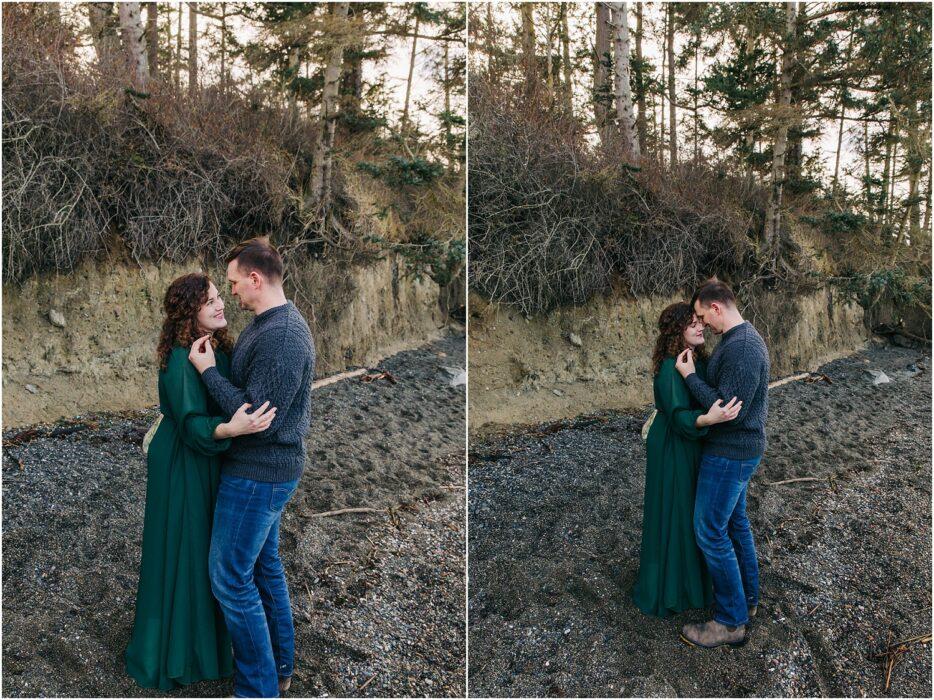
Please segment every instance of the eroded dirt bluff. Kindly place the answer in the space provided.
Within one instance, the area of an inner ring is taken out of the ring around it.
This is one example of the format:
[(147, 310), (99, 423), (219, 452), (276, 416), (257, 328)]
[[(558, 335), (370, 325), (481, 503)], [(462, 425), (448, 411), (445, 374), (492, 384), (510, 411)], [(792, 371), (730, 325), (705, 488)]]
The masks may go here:
[[(150, 406), (157, 402), (154, 351), (163, 316), (162, 300), (169, 283), (180, 274), (201, 269), (197, 260), (184, 264), (143, 264), (88, 262), (66, 275), (42, 275), (22, 284), (3, 286), (3, 426), (14, 427), (94, 411), (126, 410)], [(317, 374), (321, 376), (356, 365), (371, 365), (385, 357), (435, 338), (446, 322), (439, 305), (439, 286), (429, 279), (417, 280), (406, 276), (399, 260), (387, 258), (365, 266), (347, 267), (313, 263), (291, 273), (300, 284), (285, 289), (309, 321), (318, 351)], [(207, 269), (224, 295), (231, 331), (238, 334), (249, 320), (249, 313), (241, 311), (227, 290), (222, 269)]]
[[(561, 308), (547, 315), (529, 319), (503, 306), (492, 304), (473, 294), (470, 298), (470, 404), (469, 419), (471, 431), (485, 426), (532, 423), (569, 417), (606, 409), (620, 410), (644, 406), (653, 399), (649, 367), (660, 311), (681, 297), (638, 299), (613, 294), (596, 298), (581, 306)], [(815, 369), (822, 364), (864, 347), (867, 337), (861, 308), (836, 302), (828, 291), (792, 300), (780, 298), (760, 298), (747, 316), (769, 341), (773, 378)]]

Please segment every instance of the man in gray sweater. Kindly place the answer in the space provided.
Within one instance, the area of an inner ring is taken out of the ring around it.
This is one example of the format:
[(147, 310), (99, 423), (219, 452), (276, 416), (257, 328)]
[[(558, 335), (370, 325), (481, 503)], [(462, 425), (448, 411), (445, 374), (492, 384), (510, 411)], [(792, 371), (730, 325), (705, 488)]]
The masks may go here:
[(727, 285), (714, 278), (698, 287), (692, 300), (697, 318), (721, 338), (708, 363), (706, 383), (697, 376), (690, 349), (680, 354), (675, 367), (683, 377), (690, 391), (705, 409), (736, 396), (742, 403), (742, 408), (735, 420), (712, 427), (705, 442), (698, 477), (695, 502), (694, 525), (698, 545), (704, 555), (713, 582), (715, 602), (715, 619), (702, 624), (688, 624), (683, 627), (682, 639), (692, 645), (712, 648), (726, 644), (740, 646), (746, 642), (746, 624), (758, 609), (759, 575), (755, 546), (746, 512), (746, 498), (748, 483), (758, 467), (766, 447), (767, 394), (770, 366), (767, 347), (759, 334), (739, 313), (734, 294)]
[(194, 342), (189, 357), (216, 403), (230, 416), (245, 402), (257, 407), (267, 401), (277, 414), (266, 431), (235, 438), (222, 460), (209, 555), (209, 571), (213, 591), (223, 611), (233, 646), (236, 668), (234, 690), (237, 697), (276, 697), (289, 688), (294, 667), (294, 628), (285, 574), (278, 550), (281, 513), (297, 487), (305, 462), (304, 439), (310, 426), (310, 392), (315, 366), (315, 348), (308, 325), (293, 303), (286, 299), (282, 288), (283, 264), (277, 250), (264, 238), (256, 238), (237, 245), (227, 257), (229, 283), (242, 308), (251, 310), (256, 316), (238, 337), (232, 353), (230, 381), (217, 371), (208, 335)]

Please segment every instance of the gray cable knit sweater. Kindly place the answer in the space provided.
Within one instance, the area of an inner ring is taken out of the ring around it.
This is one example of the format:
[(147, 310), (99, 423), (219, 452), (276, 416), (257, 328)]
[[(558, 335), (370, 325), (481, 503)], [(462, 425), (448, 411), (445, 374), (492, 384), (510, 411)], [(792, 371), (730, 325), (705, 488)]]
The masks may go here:
[(313, 340), (307, 322), (291, 301), (257, 315), (239, 336), (233, 349), (230, 382), (221, 376), (216, 368), (207, 368), (201, 376), (211, 396), (228, 416), (232, 416), (243, 403), (250, 403), (253, 411), (268, 399), (277, 410), (276, 416), (269, 428), (262, 432), (234, 438), (230, 449), (222, 455), (221, 473), (266, 482), (283, 482), (298, 479), (303, 471), (305, 456), (304, 438), (310, 428), (310, 390), (314, 375), (315, 351)]
[(767, 395), (770, 364), (766, 343), (750, 323), (745, 322), (724, 333), (707, 366), (707, 384), (695, 374), (689, 375), (685, 381), (690, 391), (706, 410), (721, 398), (725, 404), (735, 395), (744, 405), (735, 420), (711, 426), (704, 444), (703, 453), (739, 460), (747, 460), (762, 456), (766, 448)]

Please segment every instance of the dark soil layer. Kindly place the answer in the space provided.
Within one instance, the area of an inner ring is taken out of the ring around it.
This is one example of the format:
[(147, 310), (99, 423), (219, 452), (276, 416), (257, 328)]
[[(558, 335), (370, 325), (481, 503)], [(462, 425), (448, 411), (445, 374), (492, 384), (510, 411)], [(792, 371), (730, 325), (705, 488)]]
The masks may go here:
[[(608, 413), (472, 440), (470, 458), (469, 551), (470, 691), (471, 696), (931, 696), (931, 644), (911, 644), (891, 673), (891, 688), (885, 692), (885, 668), (875, 655), (893, 641), (931, 633), (931, 352), (876, 345), (821, 368), (832, 383), (796, 381), (771, 390), (767, 454), (749, 489), (749, 512), (760, 558), (762, 603), (745, 648), (705, 650), (686, 647), (677, 638), (683, 623), (709, 619), (711, 610), (696, 610), (664, 620), (644, 616), (631, 602), (640, 548), (645, 451), (639, 432), (645, 416)], [(881, 369), (894, 381), (874, 387), (867, 369)], [(797, 477), (820, 477), (819, 481), (772, 484)]]
[[(464, 695), (465, 685), (465, 515), (464, 498), (465, 388), (452, 386), (444, 366), (465, 367), (465, 342), (462, 333), (388, 359), (379, 366), (398, 381), (349, 379), (315, 390), (306, 470), (282, 521), (281, 552), (287, 573), (296, 627), (297, 659), (290, 696)], [(145, 462), (138, 445), (155, 411), (81, 416), (64, 426), (36, 426), (33, 434), (18, 430), (4, 435), (3, 468), (3, 696), (153, 696), (161, 693), (139, 688), (124, 672), (123, 655), (133, 621), (145, 499)], [(224, 679), (177, 690), (174, 696), (231, 696), (232, 682)], [(378, 511), (314, 518), (311, 514), (349, 507), (372, 507)]]

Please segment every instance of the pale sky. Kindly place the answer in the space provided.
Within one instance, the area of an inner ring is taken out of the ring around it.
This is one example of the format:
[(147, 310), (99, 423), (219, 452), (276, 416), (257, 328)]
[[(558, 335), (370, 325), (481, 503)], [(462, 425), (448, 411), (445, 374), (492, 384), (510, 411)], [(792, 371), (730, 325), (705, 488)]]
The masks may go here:
[[(411, 116), (426, 131), (433, 132), (439, 128), (435, 115), (443, 109), (442, 99), (438, 96), (436, 100), (431, 102), (428, 113), (418, 109), (417, 105), (432, 99), (432, 93), (440, 88), (432, 78), (431, 52), (440, 52), (440, 43), (419, 39), (416, 45), (415, 78), (412, 89), (410, 111)], [(392, 39), (389, 43), (389, 56), (378, 64), (368, 60), (364, 64), (364, 80), (372, 80), (377, 73), (384, 73), (386, 88), (396, 121), (402, 113), (411, 49), (411, 39), (401, 37)], [(88, 25), (86, 3), (62, 2), (63, 16), (86, 31)], [(159, 7), (172, 6), (174, 36), (178, 5), (183, 5), (182, 29), (183, 39), (183, 57), (188, 41), (188, 19), (187, 2), (159, 2)], [(256, 35), (255, 29), (240, 17), (228, 18), (228, 25), (242, 41), (248, 41)], [(202, 80), (212, 81), (217, 79), (218, 66), (210, 65), (203, 58), (200, 65)], [(199, 32), (202, 37), (220, 24), (218, 20), (201, 15), (199, 19)], [(466, 35), (465, 43), (449, 42), (449, 55), (451, 59), (466, 52)], [(94, 60), (93, 48), (88, 44), (80, 49), (80, 54), (87, 60)], [(452, 97), (454, 110), (466, 111), (463, 98)], [(433, 9), (442, 9), (459, 3), (428, 3)], [(219, 3), (202, 3), (209, 12), (216, 13)], [(234, 76), (243, 75), (242, 68), (233, 63), (232, 72)], [(422, 28), (419, 33), (426, 34), (437, 32), (437, 27)], [(182, 73), (184, 82), (187, 74), (183, 68)], [(395, 7), (406, 3), (389, 3)]]

